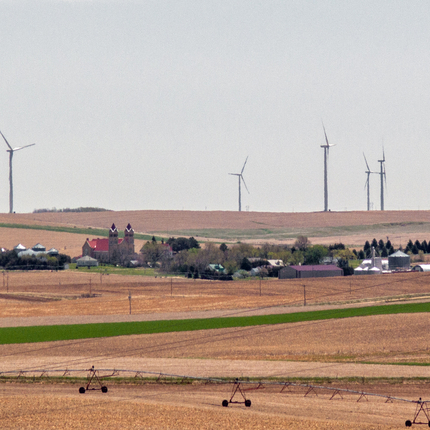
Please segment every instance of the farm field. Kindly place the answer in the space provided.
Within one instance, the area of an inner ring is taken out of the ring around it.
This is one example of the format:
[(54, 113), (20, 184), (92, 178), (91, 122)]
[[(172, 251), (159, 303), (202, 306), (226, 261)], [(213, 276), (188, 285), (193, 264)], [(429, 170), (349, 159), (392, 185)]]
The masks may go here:
[[(0, 225), (16, 224), (48, 226), (60, 226), (76, 228), (99, 228), (108, 229), (114, 222), (120, 231), (130, 222), (136, 233), (153, 234), (166, 237), (175, 236), (193, 236), (202, 241), (225, 241), (233, 244), (238, 241), (258, 243), (266, 242), (292, 244), (298, 235), (308, 236), (312, 243), (328, 244), (340, 242), (350, 246), (362, 246), (366, 240), (375, 238), (385, 240), (389, 237), (394, 246), (405, 246), (408, 240), (430, 240), (430, 211), (388, 211), (285, 213), (208, 211), (146, 211), (113, 211), (80, 213), (0, 214)], [(2, 246), (10, 247), (17, 244), (13, 242)], [(20, 233), (14, 229), (15, 235)], [(6, 230), (3, 226), (0, 231)]]
[[(430, 398), (430, 312), (414, 314), (384, 315), (272, 325), (36, 343), (0, 345), (1, 372), (24, 370), (37, 377), (40, 369), (57, 370), (76, 369), (82, 378), (93, 365), (98, 369), (132, 369), (145, 372), (203, 377), (254, 378), (280, 381), (322, 378), (321, 384), (413, 400)], [(106, 275), (69, 270), (62, 272), (10, 272), (0, 275), (0, 327), (56, 325), (122, 321), (169, 320), (287, 313), (340, 308), (430, 301), (430, 279), (428, 273), (409, 273), (377, 276), (295, 280), (216, 282), (163, 277)], [(49, 383), (41, 377), (22, 384), (16, 379), (0, 379), (0, 416), (2, 429), (80, 428), (211, 429), (228, 428), (273, 429), (391, 429), (404, 427), (405, 420), (413, 418), (416, 404), (396, 401), (386, 403), (386, 398), (371, 397), (357, 401), (357, 395), (349, 394), (330, 400), (332, 394), (322, 390), (305, 397), (306, 389), (293, 386), (281, 394), (273, 386), (249, 392), (252, 408), (237, 403), (223, 409), (220, 401), (230, 397), (232, 384), (153, 384), (134, 378), (133, 383), (109, 381), (109, 392), (90, 391), (81, 396), (77, 385), (63, 382)], [(0, 224), (108, 228), (113, 222), (122, 230), (129, 221), (136, 232), (164, 236), (194, 236), (202, 240), (292, 243), (299, 234), (306, 234), (313, 243), (326, 244), (340, 242), (362, 246), (367, 239), (389, 237), (396, 246), (409, 240), (430, 240), (430, 211), (402, 211), (298, 214), (166, 211), (137, 211), (131, 212), (16, 214), (0, 214)], [(86, 235), (70, 233), (0, 227), (0, 246), (11, 248), (18, 243), (31, 246), (38, 242), (71, 255), (79, 255)]]
[[(0, 346), (2, 361), (1, 371), (43, 369), (128, 369), (203, 377), (256, 378), (330, 378), (346, 388), (410, 399), (430, 398), (430, 349), (428, 333), (430, 318), (428, 313), (364, 317), (264, 326), (171, 333)], [(154, 319), (178, 319), (217, 315), (238, 316), (256, 313), (285, 312), (428, 300), (430, 280), (427, 274), (414, 273), (385, 276), (295, 280), (266, 280), (260, 281), (222, 282), (112, 275), (107, 276), (77, 271), (57, 272), (9, 273), (4, 285), (0, 283), (0, 324), (9, 326)], [(75, 384), (14, 384), (0, 383), (2, 428), (48, 428), (83, 428), (89, 418), (96, 428), (240, 428), (389, 429), (403, 427), (405, 420), (413, 417), (415, 404), (402, 402), (386, 403), (377, 397), (357, 403), (357, 396), (347, 395), (342, 399), (329, 400), (331, 395), (324, 392), (308, 397), (300, 387), (282, 394), (272, 388), (248, 392), (253, 404), (250, 409), (238, 404), (222, 409), (221, 400), (230, 396), (231, 385), (120, 385), (110, 382), (108, 394), (95, 391), (80, 395)], [(132, 297), (132, 314), (129, 307), (129, 291)], [(304, 283), (306, 287), (306, 308), (304, 304)], [(353, 378), (350, 383), (342, 378)]]

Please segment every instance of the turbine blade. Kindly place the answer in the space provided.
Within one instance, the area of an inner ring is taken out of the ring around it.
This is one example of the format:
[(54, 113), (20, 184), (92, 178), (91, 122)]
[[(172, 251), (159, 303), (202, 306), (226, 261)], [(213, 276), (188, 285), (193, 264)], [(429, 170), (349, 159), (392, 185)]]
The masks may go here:
[(366, 179), (364, 188), (365, 190), (369, 182), (369, 178), (370, 174), (368, 172), (367, 177), (367, 181)]
[(34, 143), (32, 144), (27, 145), (20, 147), (14, 148), (13, 151), (14, 152), (28, 147), (33, 146), (36, 144)]
[(242, 179), (243, 183), (244, 184), (246, 189), (249, 194), (250, 194), (250, 193), (248, 189), (244, 179), (242, 175), (240, 175), (241, 179)]
[(369, 166), (366, 158), (364, 152), (363, 153), (363, 154), (367, 168), (370, 173), (370, 167)]
[(324, 125), (325, 124), (322, 124), (323, 126), (324, 133), (327, 146), (329, 147), (330, 145), (328, 141), (328, 140), (326, 132)]
[(2, 136), (5, 141), (7, 145), (10, 149), (12, 152), (12, 148), (9, 143), (5, 137), (0, 130), (1, 137)]
[(249, 156), (248, 155), (243, 166), (242, 170), (241, 171), (241, 175), (243, 173), (245, 166), (247, 162)]

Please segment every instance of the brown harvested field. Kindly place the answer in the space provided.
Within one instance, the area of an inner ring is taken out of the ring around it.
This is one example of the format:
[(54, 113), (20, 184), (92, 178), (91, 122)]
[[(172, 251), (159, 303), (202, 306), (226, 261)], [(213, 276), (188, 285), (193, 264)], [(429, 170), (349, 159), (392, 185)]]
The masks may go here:
[[(37, 230), (17, 228), (0, 228), (0, 247), (8, 249), (12, 249), (21, 242), (26, 248), (30, 248), (39, 243), (45, 246), (47, 250), (55, 247), (60, 253), (68, 255), (72, 257), (78, 256), (82, 254), (82, 247), (89, 235), (60, 232), (41, 230)], [(136, 239), (135, 242), (135, 249), (139, 250), (143, 245), (145, 241)], [(90, 239), (95, 237), (89, 236)]]
[[(132, 297), (133, 314), (175, 313), (179, 312), (225, 310), (237, 310), (253, 308), (303, 306), (305, 293), (307, 305), (342, 303), (362, 301), (378, 302), (395, 301), (404, 297), (428, 298), (430, 294), (430, 274), (426, 272), (420, 273), (402, 273), (378, 276), (344, 277), (283, 280), (273, 279), (229, 282), (138, 276), (104, 275), (74, 271), (45, 272), (40, 271), (32, 273), (18, 272), (9, 272), (0, 277), (0, 314), (3, 318), (10, 317), (92, 315), (123, 315), (129, 313), (129, 292)], [(92, 298), (84, 298), (91, 293)]]
[[(429, 314), (381, 316), (230, 329), (145, 335), (1, 346), (2, 371), (40, 369), (87, 369), (93, 365), (97, 368), (138, 370), (205, 377), (276, 377), (285, 380), (292, 377), (342, 377), (430, 378), (430, 367), (404, 365), (400, 363), (430, 363)], [(358, 301), (357, 305), (406, 299), (411, 296), (422, 300), (429, 296), (429, 277), (425, 274), (413, 273), (374, 277), (318, 279), (306, 280), (307, 308), (303, 307), (303, 280), (267, 281), (259, 281), (230, 283), (112, 275), (104, 276), (67, 271), (59, 272), (9, 273), (8, 291), (2, 290), (0, 298), (0, 325), (49, 324), (49, 318), (56, 318), (54, 324), (98, 321), (188, 318), (217, 315), (247, 315), (253, 312), (290, 312), (345, 305), (351, 301)], [(76, 385), (60, 384), (0, 384), (2, 428), (85, 428), (90, 419), (92, 428), (146, 428), (169, 429), (194, 428), (233, 428), (390, 429), (402, 427), (406, 419), (413, 419), (415, 404), (405, 402), (387, 403), (377, 396), (357, 403), (358, 395), (349, 394), (330, 400), (332, 393), (321, 390), (315, 395), (304, 397), (306, 390), (297, 387), (280, 394), (280, 387), (248, 392), (247, 397), (253, 400), (249, 409), (237, 404), (223, 409), (220, 401), (230, 396), (231, 385), (119, 385), (109, 382), (109, 391), (106, 395), (96, 391), (78, 395)], [(408, 379), (408, 384), (364, 383), (338, 383), (344, 388), (410, 399), (430, 398), (430, 384)], [(128, 291), (132, 294), (133, 314), (129, 315)], [(93, 297), (87, 297), (90, 285)]]
[[(10, 370), (59, 369), (116, 368), (208, 377), (305, 378), (325, 377), (335, 379), (327, 385), (409, 399), (430, 399), (430, 317), (424, 314), (378, 316), (242, 328), (0, 346), (0, 373)], [(430, 275), (415, 273), (377, 276), (283, 281), (273, 280), (226, 283), (193, 280), (93, 274), (67, 271), (57, 272), (9, 273), (0, 278), (0, 326), (86, 323), (90, 322), (193, 318), (289, 312), (335, 307), (407, 302), (412, 300), (429, 301)], [(305, 397), (306, 389), (296, 387), (283, 391), (269, 387), (246, 393), (252, 401), (251, 409), (238, 404), (223, 408), (220, 401), (230, 397), (231, 385), (196, 384), (186, 385), (147, 384), (118, 385), (110, 381), (108, 394), (94, 391), (79, 396), (78, 385), (37, 383), (25, 384), (6, 382), (0, 384), (0, 427), (8, 429), (83, 428), (196, 429), (393, 429), (403, 427), (406, 419), (413, 419), (416, 404), (398, 401), (385, 403), (386, 398), (370, 397), (357, 402), (358, 396), (349, 394), (329, 400), (333, 392), (320, 390)], [(430, 211), (281, 214), (223, 212), (137, 211), (78, 214), (52, 214), (0, 215), (0, 223), (13, 223), (107, 228), (113, 222), (122, 230), (129, 221), (137, 232), (169, 234), (178, 231), (205, 231), (206, 238), (215, 237), (222, 229), (260, 231), (258, 238), (249, 236), (249, 241), (259, 241), (264, 229), (284, 233), (314, 232), (312, 243), (362, 243), (371, 238), (399, 237), (430, 240)], [(84, 235), (0, 228), (0, 246), (11, 247), (21, 242), (29, 247), (39, 242), (77, 256), (85, 239)], [(377, 377), (405, 379), (402, 383), (366, 380)], [(365, 378), (363, 382), (345, 382), (344, 377)], [(360, 233), (358, 226), (377, 226)], [(129, 315), (129, 292), (132, 297), (132, 315)]]
[(163, 236), (193, 236), (203, 240), (213, 240), (233, 242), (237, 240), (260, 243), (268, 242), (292, 243), (297, 236), (302, 234), (308, 236), (313, 243), (329, 244), (341, 241), (347, 245), (362, 246), (366, 240), (391, 238), (392, 244), (405, 246), (409, 239), (422, 241), (430, 239), (430, 211), (382, 211), (291, 213), (238, 212), (216, 211), (167, 211), (146, 210), (142, 211), (114, 211), (83, 213), (0, 214), (0, 223), (32, 224), (77, 227), (109, 228), (113, 221), (121, 231), (130, 222), (137, 233), (157, 234)]
[[(412, 419), (416, 405), (404, 402), (385, 403), (385, 399), (374, 398), (357, 402), (358, 395), (347, 395), (330, 400), (331, 393), (320, 393), (304, 398), (304, 389), (296, 389), (279, 394), (280, 390), (268, 387), (250, 394), (253, 400), (251, 408), (245, 408), (241, 405), (232, 405), (227, 408), (221, 406), (221, 400), (229, 397), (230, 387), (215, 385), (172, 385), (145, 385), (137, 387), (114, 386), (105, 394), (95, 392), (82, 395), (76, 394), (78, 386), (13, 385), (0, 388), (0, 412), (2, 419), (2, 428), (13, 429), (36, 429), (57, 428), (80, 429), (84, 428), (101, 429), (257, 429), (326, 430), (383, 430), (403, 428), (406, 419)], [(389, 390), (393, 393), (413, 398), (417, 395), (414, 387), (403, 386), (399, 391), (390, 386), (365, 386), (353, 387), (359, 389)]]

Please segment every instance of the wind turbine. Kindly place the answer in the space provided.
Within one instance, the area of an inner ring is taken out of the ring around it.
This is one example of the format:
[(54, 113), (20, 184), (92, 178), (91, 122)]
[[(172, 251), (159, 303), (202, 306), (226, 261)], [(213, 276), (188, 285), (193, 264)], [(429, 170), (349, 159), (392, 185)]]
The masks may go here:
[(385, 210), (384, 209), (384, 179), (385, 181), (385, 188), (386, 186), (386, 179), (385, 162), (385, 158), (384, 147), (383, 149), (383, 156), (382, 160), (378, 160), (378, 161), (380, 164), (380, 171), (379, 176), (380, 174), (381, 188), (381, 198), (380, 196), (381, 202), (381, 211)]
[(34, 143), (32, 144), (27, 145), (19, 147), (13, 148), (11, 146), (0, 130), (0, 133), (9, 148), (6, 152), (9, 152), (9, 173), (10, 191), (9, 202), (10, 208), (9, 213), (13, 213), (13, 182), (12, 165), (12, 161), (14, 152), (35, 145)]
[(248, 156), (247, 157), (241, 171), (241, 173), (229, 173), (229, 175), (231, 175), (238, 176), (239, 194), (239, 211), (241, 211), (241, 181), (243, 181), (243, 185), (244, 183), (246, 189), (248, 192), (249, 194), (249, 191), (247, 187), (243, 177), (243, 173), (245, 166), (247, 162)]
[(324, 148), (324, 211), (328, 211), (328, 176), (327, 167), (329, 155), (329, 148), (333, 146), (335, 146), (335, 144), (329, 144), (325, 128), (323, 123), (324, 134), (325, 136), (326, 143), (325, 145), (321, 145), (321, 148)]
[(367, 174), (367, 178), (366, 182), (365, 187), (367, 186), (367, 211), (370, 211), (370, 174), (376, 173), (377, 175), (377, 172), (371, 172), (366, 158), (364, 152), (363, 154), (367, 169), (367, 170), (365, 173)]

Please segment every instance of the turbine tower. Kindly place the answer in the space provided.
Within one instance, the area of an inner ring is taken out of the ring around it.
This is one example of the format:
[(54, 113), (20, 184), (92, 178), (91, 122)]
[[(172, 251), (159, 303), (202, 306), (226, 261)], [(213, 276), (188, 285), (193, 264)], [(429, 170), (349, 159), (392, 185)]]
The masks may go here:
[(385, 158), (384, 147), (383, 149), (383, 156), (382, 160), (378, 160), (378, 161), (380, 164), (380, 171), (379, 176), (380, 174), (381, 188), (381, 197), (380, 195), (381, 203), (381, 211), (385, 210), (384, 209), (384, 179), (385, 181), (385, 188), (386, 186), (386, 179), (385, 162)]
[(366, 182), (365, 187), (367, 186), (367, 211), (370, 211), (370, 174), (376, 173), (377, 175), (377, 172), (371, 172), (366, 158), (364, 152), (363, 154), (367, 169), (367, 170), (365, 173), (367, 174), (367, 178)]
[(18, 151), (25, 148), (35, 145), (34, 143), (20, 147), (12, 148), (5, 137), (0, 130), (0, 133), (9, 148), (6, 152), (9, 152), (9, 177), (10, 189), (9, 202), (10, 210), (9, 208), (9, 213), (13, 213), (13, 180), (12, 163), (13, 155), (15, 151)]
[(241, 211), (241, 181), (243, 181), (243, 185), (244, 183), (246, 189), (248, 192), (249, 194), (249, 191), (247, 187), (243, 177), (243, 173), (245, 166), (247, 162), (248, 156), (247, 157), (241, 171), (241, 173), (229, 173), (229, 175), (231, 175), (238, 176), (239, 194), (239, 211)]
[(321, 148), (324, 148), (324, 211), (328, 211), (328, 174), (327, 167), (329, 155), (329, 148), (336, 145), (332, 144), (329, 144), (324, 125), (323, 126), (326, 143), (325, 145), (321, 145)]

